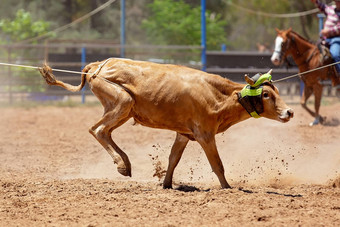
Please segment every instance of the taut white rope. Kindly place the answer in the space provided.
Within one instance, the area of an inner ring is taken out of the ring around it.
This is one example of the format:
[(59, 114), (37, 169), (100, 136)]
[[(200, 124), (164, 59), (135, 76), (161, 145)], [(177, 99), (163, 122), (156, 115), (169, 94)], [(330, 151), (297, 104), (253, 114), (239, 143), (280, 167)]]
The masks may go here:
[[(33, 66), (23, 65), (17, 64), (5, 63), (1, 63), (0, 61), (0, 65), (8, 66), (19, 67), (25, 68), (38, 69), (42, 67)], [(54, 71), (69, 73), (78, 74), (87, 74), (91, 75), (95, 73), (85, 73), (78, 71), (63, 70), (61, 69), (51, 69)]]
[(317, 13), (319, 10), (318, 8), (314, 8), (314, 9), (302, 12), (292, 13), (283, 14), (269, 13), (264, 12), (260, 11), (255, 11), (251, 9), (245, 8), (234, 3), (230, 0), (228, 1), (226, 0), (225, 2), (230, 5), (235, 7), (246, 12), (262, 16), (278, 18), (288, 18), (299, 17)]
[[(98, 74), (101, 69), (111, 58), (108, 58), (106, 61), (99, 65), (96, 71), (92, 73), (87, 73), (78, 71), (74, 71), (58, 69), (52, 69), (52, 71), (63, 72), (68, 73), (79, 74), (83, 74), (94, 75)], [(0, 61), (0, 65), (7, 66), (18, 67), (27, 68), (36, 69), (40, 69), (43, 67), (32, 66), (16, 64), (6, 63), (1, 63)], [(114, 85), (122, 87), (119, 85), (103, 77), (100, 76), (98, 77)], [(127, 89), (125, 88), (123, 87), (124, 89)]]
[(276, 80), (274, 81), (275, 80), (272, 81), (273, 83), (278, 82), (292, 78), (303, 75), (304, 74), (305, 74), (315, 71), (328, 67), (335, 65), (340, 63), (340, 61), (333, 63), (323, 66), (313, 69), (300, 73), (295, 74), (290, 76), (285, 77), (281, 79)]

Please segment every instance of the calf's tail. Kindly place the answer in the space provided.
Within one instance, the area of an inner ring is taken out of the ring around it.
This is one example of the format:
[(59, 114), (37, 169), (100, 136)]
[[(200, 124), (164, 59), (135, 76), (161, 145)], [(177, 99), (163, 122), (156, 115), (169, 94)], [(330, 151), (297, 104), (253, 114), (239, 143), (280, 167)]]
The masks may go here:
[(72, 92), (76, 92), (81, 90), (84, 87), (86, 79), (86, 74), (88, 70), (88, 66), (83, 69), (83, 73), (81, 75), (81, 82), (78, 86), (74, 86), (70, 84), (66, 83), (63, 82), (56, 79), (52, 72), (52, 68), (50, 67), (45, 63), (43, 67), (39, 68), (39, 70), (41, 74), (45, 80), (47, 84), (52, 85), (63, 87), (65, 89)]

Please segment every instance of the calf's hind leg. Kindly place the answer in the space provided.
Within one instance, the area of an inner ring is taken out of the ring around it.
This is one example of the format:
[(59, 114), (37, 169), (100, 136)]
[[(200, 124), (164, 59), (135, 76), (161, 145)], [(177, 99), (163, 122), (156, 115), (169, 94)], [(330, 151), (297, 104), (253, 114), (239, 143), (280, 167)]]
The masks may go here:
[(128, 117), (121, 122), (113, 122), (112, 119), (115, 115), (115, 111), (111, 111), (104, 114), (104, 117), (96, 124), (89, 129), (89, 131), (106, 150), (112, 158), (115, 164), (117, 164), (117, 168), (118, 172), (125, 176), (131, 176), (131, 165), (128, 157), (115, 143), (112, 139), (111, 134), (112, 131), (128, 120)]
[[(113, 130), (120, 126), (127, 121), (130, 117), (130, 112), (133, 105), (134, 101), (130, 95), (126, 91), (120, 92), (117, 96), (113, 97), (115, 94), (111, 91), (112, 97), (105, 97), (105, 102), (102, 102), (105, 108), (105, 112), (102, 118), (93, 126), (88, 130), (106, 150), (110, 155), (113, 159), (114, 163), (117, 164), (117, 168), (118, 172), (125, 176), (131, 176), (131, 165), (128, 157), (115, 143), (112, 139), (111, 134)], [(105, 94), (108, 95), (108, 93)]]

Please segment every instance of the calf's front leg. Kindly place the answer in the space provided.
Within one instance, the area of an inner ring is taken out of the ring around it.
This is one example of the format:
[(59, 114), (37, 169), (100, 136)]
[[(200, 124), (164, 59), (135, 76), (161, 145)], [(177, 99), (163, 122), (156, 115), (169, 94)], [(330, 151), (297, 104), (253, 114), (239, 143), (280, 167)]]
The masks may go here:
[(177, 132), (176, 138), (172, 147), (171, 152), (169, 158), (168, 168), (166, 174), (163, 184), (163, 188), (166, 189), (172, 188), (172, 182), (173, 174), (174, 170), (178, 163), (189, 140), (188, 138), (178, 133)]
[(212, 135), (208, 135), (200, 136), (196, 137), (197, 142), (201, 145), (206, 155), (214, 173), (216, 174), (218, 178), (222, 188), (231, 188), (231, 187), (226, 180), (224, 173), (224, 169), (223, 164), (218, 153), (218, 151), (216, 145), (215, 136), (211, 134)]

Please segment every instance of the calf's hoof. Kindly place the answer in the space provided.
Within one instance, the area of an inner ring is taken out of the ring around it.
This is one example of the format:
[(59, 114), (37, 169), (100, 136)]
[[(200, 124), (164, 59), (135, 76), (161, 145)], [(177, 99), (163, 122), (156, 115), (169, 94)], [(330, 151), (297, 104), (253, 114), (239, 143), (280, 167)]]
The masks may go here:
[(163, 185), (163, 189), (172, 189), (172, 185)]
[(127, 168), (124, 164), (122, 165), (118, 165), (117, 167), (117, 171), (124, 176), (129, 176), (129, 177), (133, 176), (131, 174), (131, 168)]
[(230, 185), (226, 187), (221, 187), (221, 189), (232, 189), (232, 187)]
[(232, 187), (226, 182), (222, 184), (221, 183), (221, 188), (224, 189), (231, 189)]

